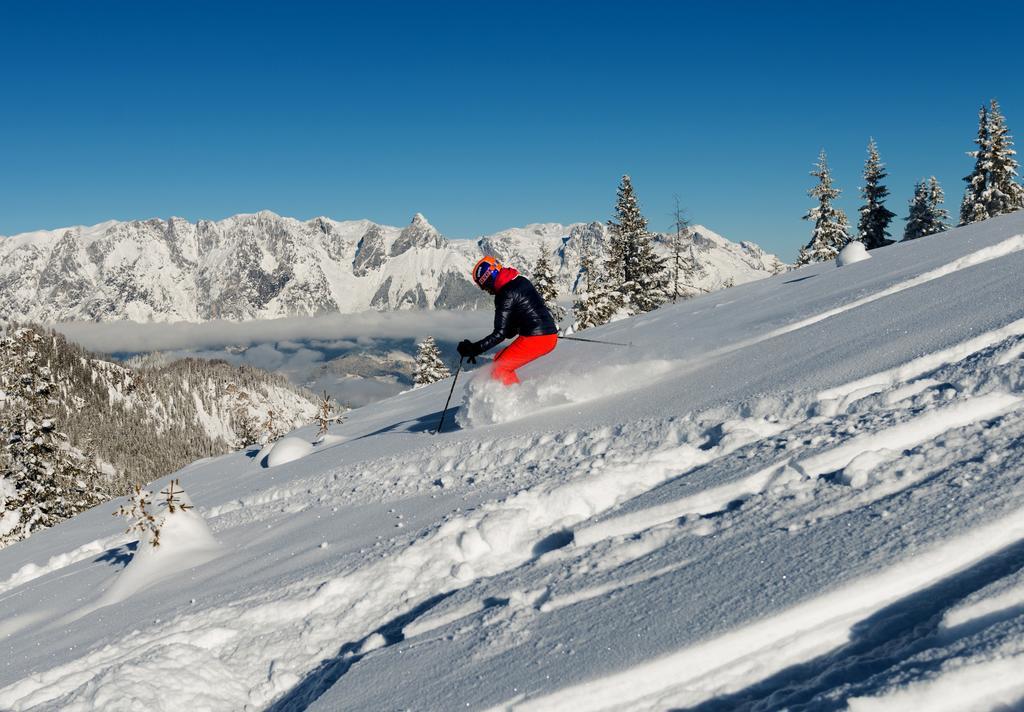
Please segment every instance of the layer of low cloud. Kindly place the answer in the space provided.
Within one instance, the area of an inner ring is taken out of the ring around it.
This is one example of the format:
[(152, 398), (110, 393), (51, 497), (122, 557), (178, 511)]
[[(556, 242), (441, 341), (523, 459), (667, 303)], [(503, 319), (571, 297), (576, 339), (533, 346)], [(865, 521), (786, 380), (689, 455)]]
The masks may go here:
[(453, 363), (457, 359), (454, 343), (464, 338), (479, 339), (490, 331), (493, 317), (489, 311), (420, 311), (412, 312), (367, 313), (238, 322), (147, 324), (128, 322), (89, 323), (73, 322), (57, 324), (53, 327), (73, 341), (94, 352), (123, 355), (159, 352), (169, 359), (188, 357), (223, 360), (239, 365), (243, 364), (282, 374), (295, 384), (317, 393), (326, 391), (344, 404), (355, 408), (409, 389), (412, 384), (384, 377), (357, 377), (330, 372), (329, 361), (349, 353), (385, 354), (392, 350), (415, 353), (414, 343), (429, 335), (438, 339), (444, 359)]
[(109, 354), (139, 353), (196, 349), (215, 349), (230, 346), (251, 346), (270, 343), (277, 344), (276, 350), (309, 348), (312, 342), (344, 348), (354, 345), (372, 345), (374, 339), (420, 339), (431, 335), (442, 341), (457, 341), (465, 338), (480, 339), (490, 331), (493, 315), (488, 311), (402, 311), (398, 312), (370, 312), (236, 322), (216, 321), (201, 323), (67, 322), (52, 325), (69, 339), (92, 351)]

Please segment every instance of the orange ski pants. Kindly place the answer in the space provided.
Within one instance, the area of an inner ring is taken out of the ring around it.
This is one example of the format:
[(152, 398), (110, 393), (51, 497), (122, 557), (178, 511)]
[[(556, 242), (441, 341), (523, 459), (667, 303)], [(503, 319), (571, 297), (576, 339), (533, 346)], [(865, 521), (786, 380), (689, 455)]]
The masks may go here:
[(520, 382), (515, 372), (520, 367), (554, 350), (558, 340), (557, 334), (536, 336), (519, 336), (495, 357), (491, 377), (507, 385), (515, 384)]

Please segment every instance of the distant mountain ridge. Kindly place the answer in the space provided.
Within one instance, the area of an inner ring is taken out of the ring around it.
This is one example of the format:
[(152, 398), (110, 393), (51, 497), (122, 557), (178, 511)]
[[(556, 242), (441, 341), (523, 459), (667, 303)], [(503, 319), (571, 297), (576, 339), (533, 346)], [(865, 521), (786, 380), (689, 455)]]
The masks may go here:
[[(69, 446), (92, 453), (114, 485), (106, 488), (123, 495), (130, 485), (146, 483), (199, 458), (226, 453), (255, 441), (265, 431), (270, 438), (312, 421), (317, 409), (316, 396), (290, 384), (285, 377), (248, 366), (235, 366), (222, 361), (187, 358), (173, 361), (154, 355), (127, 365), (104, 359), (72, 343), (59, 334), (35, 327), (23, 327), (18, 330), (36, 335), (34, 350), (37, 360), (45, 366), (55, 386), (49, 400), (47, 414), (69, 438)], [(7, 408), (23, 406), (11, 396), (9, 384), (23, 383), (28, 366), (14, 350), (18, 340), (0, 337), (0, 422)]]
[[(303, 221), (263, 211), (214, 221), (202, 220), (193, 223), (181, 218), (105, 222), (94, 226), (32, 232), (0, 239), (0, 320), (30, 320), (39, 322), (84, 321), (200, 322), (215, 319), (243, 320), (336, 312), (407, 309), (473, 309), (490, 303), (468, 278), (471, 265), (484, 253), (493, 254), (527, 274), (543, 248), (551, 255), (564, 297), (576, 291), (582, 249), (602, 248), (609, 238), (605, 223), (533, 224), (470, 240), (448, 240), (418, 212), (404, 229), (363, 220), (336, 221), (323, 217)], [(734, 243), (701, 226), (693, 227), (694, 254), (707, 273), (691, 287), (698, 293), (761, 278), (786, 268), (783, 262), (751, 242)], [(667, 236), (658, 236), (659, 251), (667, 252)]]

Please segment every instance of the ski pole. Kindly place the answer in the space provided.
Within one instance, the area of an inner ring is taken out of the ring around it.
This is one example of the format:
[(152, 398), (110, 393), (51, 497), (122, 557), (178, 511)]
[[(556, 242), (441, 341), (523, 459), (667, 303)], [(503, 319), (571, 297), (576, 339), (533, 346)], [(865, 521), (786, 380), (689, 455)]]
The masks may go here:
[(569, 336), (560, 336), (558, 340), (568, 340), (592, 343), (630, 347), (632, 346), (632, 342), (628, 343), (615, 342), (577, 337)]
[(434, 433), (435, 435), (441, 432), (449, 404), (453, 394), (457, 379), (461, 369), (465, 357), (460, 357), (460, 362), (454, 375), (451, 389), (439, 422), (437, 428)]

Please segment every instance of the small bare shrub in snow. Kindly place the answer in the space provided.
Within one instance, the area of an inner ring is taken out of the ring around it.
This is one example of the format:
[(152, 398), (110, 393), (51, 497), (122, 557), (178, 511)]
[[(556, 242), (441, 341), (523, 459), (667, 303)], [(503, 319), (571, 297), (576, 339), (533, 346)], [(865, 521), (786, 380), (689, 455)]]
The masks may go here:
[(137, 485), (128, 503), (115, 511), (113, 515), (125, 518), (130, 523), (126, 533), (138, 532), (142, 538), (148, 535), (150, 545), (154, 548), (160, 547), (160, 533), (166, 517), (177, 512), (184, 512), (194, 507), (183, 500), (184, 491), (181, 487), (178, 479), (170, 481), (166, 489), (159, 492), (167, 514), (159, 517), (149, 510), (152, 503), (152, 492)]
[(176, 479), (172, 479), (165, 490), (161, 490), (160, 493), (164, 498), (168, 512), (173, 514), (178, 511), (185, 511), (194, 507), (181, 499), (180, 496), (184, 494), (184, 490), (180, 486), (180, 481)]
[(273, 408), (267, 408), (267, 416), (262, 426), (262, 433), (259, 442), (264, 444), (276, 441), (285, 433), (281, 430), (281, 426), (275, 419), (275, 412)]
[(150, 544), (154, 547), (159, 547), (160, 524), (149, 508), (152, 503), (152, 492), (136, 484), (134, 490), (127, 504), (123, 505), (116, 510), (112, 515), (125, 518), (129, 523), (125, 533), (131, 533), (136, 532), (140, 535), (140, 539), (148, 535)]
[(325, 390), (318, 403), (317, 413), (315, 417), (315, 421), (319, 427), (317, 436), (317, 440), (321, 441), (327, 433), (331, 424), (341, 422), (344, 418), (344, 413), (339, 410), (337, 404)]

